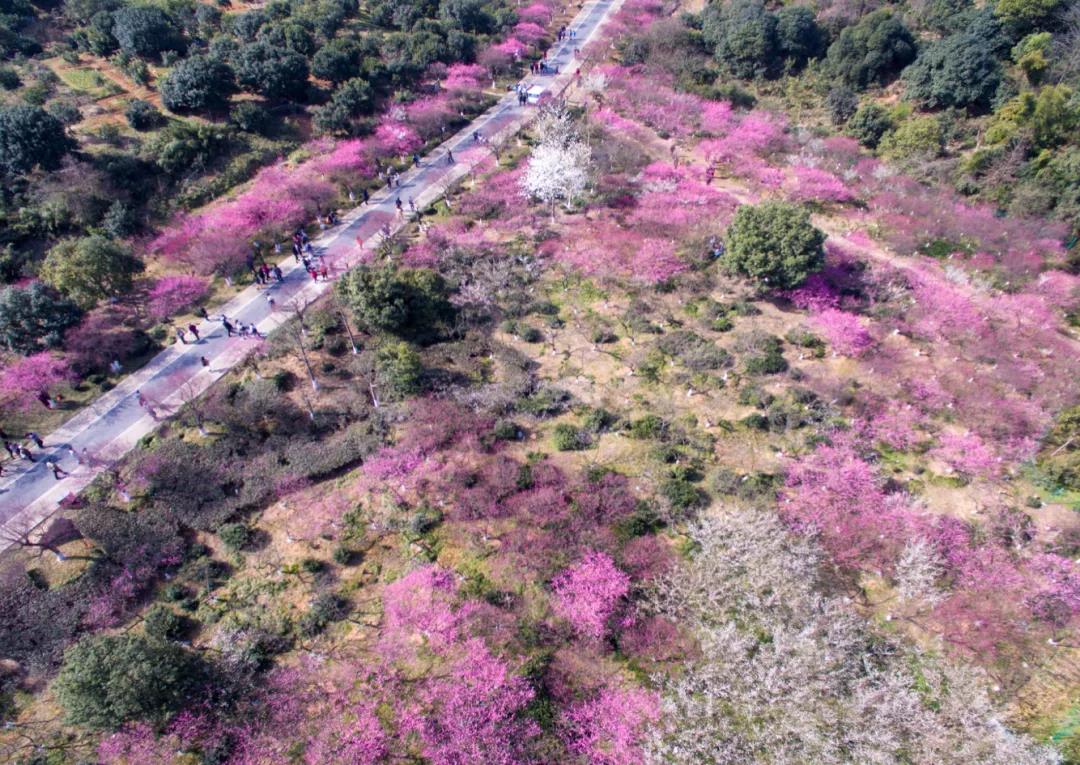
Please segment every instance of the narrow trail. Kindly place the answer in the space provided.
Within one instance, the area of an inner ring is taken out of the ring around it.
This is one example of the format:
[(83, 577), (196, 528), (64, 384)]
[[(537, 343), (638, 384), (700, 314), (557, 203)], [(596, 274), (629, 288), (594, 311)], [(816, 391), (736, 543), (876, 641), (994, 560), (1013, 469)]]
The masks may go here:
[[(79, 491), (128, 452), (137, 442), (245, 359), (254, 349), (252, 339), (228, 337), (217, 315), (255, 325), (263, 336), (295, 316), (292, 306), (310, 303), (332, 287), (332, 280), (363, 260), (378, 242), (380, 229), (389, 224), (392, 233), (406, 226), (407, 220), (397, 212), (394, 201), (412, 199), (419, 210), (440, 199), (450, 187), (491, 156), (489, 145), (499, 145), (521, 130), (535, 116), (535, 107), (518, 105), (516, 93), (511, 92), (427, 155), (418, 166), (403, 175), (399, 188), (377, 192), (367, 203), (344, 214), (341, 222), (312, 241), (315, 252), (322, 256), (331, 273), (331, 281), (312, 281), (304, 267), (290, 256), (277, 263), (285, 274), (283, 282), (265, 289), (256, 285), (246, 288), (198, 327), (201, 338), (197, 343), (172, 345), (44, 438), (45, 448), (36, 451), (34, 464), (12, 464), (0, 485), (0, 551), (12, 544), (12, 539), (37, 527), (54, 513), (63, 499)], [(576, 39), (555, 44), (544, 57), (560, 74), (535, 75), (522, 79), (528, 87), (541, 86), (546, 93), (560, 93), (572, 83), (578, 63), (574, 48), (585, 48), (612, 14), (620, 8), (623, 0), (592, 0), (584, 4), (568, 26), (578, 31)], [(57, 462), (69, 475), (56, 480), (45, 462)], [(82, 464), (74, 455), (86, 449), (91, 464)], [(474, 132), (480, 132), (486, 142), (474, 142)], [(149, 403), (149, 407), (139, 406), (140, 393)]]

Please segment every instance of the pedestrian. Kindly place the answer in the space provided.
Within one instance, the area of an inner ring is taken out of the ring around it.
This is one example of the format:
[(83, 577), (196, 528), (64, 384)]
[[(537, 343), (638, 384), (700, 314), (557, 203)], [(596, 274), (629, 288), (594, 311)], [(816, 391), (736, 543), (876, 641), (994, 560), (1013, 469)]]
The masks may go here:
[(452, 150), (448, 149), (447, 158), (447, 164), (452, 166), (455, 162)]
[(58, 462), (54, 461), (50, 463), (50, 467), (53, 473), (55, 480), (59, 480), (68, 475), (68, 472), (61, 468)]
[(310, 241), (306, 241), (304, 247), (304, 251), (309, 254), (313, 253), (314, 252), (313, 247)]
[(275, 308), (275, 301), (273, 295), (268, 292), (265, 296), (270, 310), (273, 311)]
[(411, 196), (408, 200), (408, 204), (410, 211), (410, 212), (415, 213), (416, 211), (416, 206), (413, 198)]
[(475, 143), (479, 143), (481, 140), (481, 134), (478, 130), (474, 130), (473, 135), (473, 139)]
[(10, 457), (14, 458), (18, 458), (18, 453), (13, 443), (9, 441), (5, 440), (4, 443), (4, 447), (9, 454)]
[(115, 359), (110, 363), (109, 368), (113, 375), (118, 375), (122, 370), (122, 366), (119, 360)]
[(260, 333), (256, 325), (253, 323), (249, 325), (249, 327), (252, 337), (258, 339), (262, 339), (263, 336)]
[(318, 274), (314, 267), (308, 267), (308, 272), (314, 282), (318, 280)]
[(32, 453), (25, 447), (21, 445), (18, 445), (17, 448), (20, 458), (24, 459), (32, 463), (35, 461)]
[(51, 398), (46, 391), (42, 390), (38, 394), (37, 398), (46, 409), (53, 409), (54, 403)]
[(209, 320), (209, 316), (205, 306), (200, 306), (198, 310), (199, 316), (205, 320)]
[(37, 445), (38, 448), (44, 448), (45, 445), (39, 434), (34, 431), (30, 431), (25, 434), (26, 438), (30, 440)]
[(232, 337), (234, 335), (235, 329), (232, 323), (223, 315), (222, 320), (222, 325), (225, 329), (228, 337)]
[(320, 269), (319, 274), (323, 281), (328, 280), (328, 274), (329, 276), (328, 268), (324, 263)]
[(205, 356), (201, 356), (200, 361), (201, 365), (205, 368), (207, 368), (211, 365), (209, 361)]
[(294, 256), (294, 260), (299, 261), (301, 249), (300, 245), (298, 241), (294, 241), (292, 247), (292, 251)]
[(256, 282), (260, 285), (264, 285), (265, 278), (261, 271), (255, 271), (254, 273)]
[(77, 464), (82, 464), (82, 461), (78, 452), (74, 448), (70, 443), (65, 446), (66, 451), (68, 451)]
[(398, 212), (402, 212), (402, 203), (400, 197), (398, 197), (395, 201), (395, 206)]
[(412, 158), (413, 163), (414, 167), (418, 167), (420, 164), (420, 155), (417, 153), (413, 153)]
[(392, 173), (387, 176), (387, 189), (392, 189), (393, 187), (393, 182), (394, 182)]
[(238, 323), (238, 335), (242, 338), (248, 337), (248, 329), (246, 324), (242, 321)]
[(200, 342), (200, 336), (198, 328), (193, 323), (188, 325), (188, 331), (194, 336), (196, 344)]
[(367, 204), (369, 200), (369, 193), (366, 187), (362, 191), (362, 204)]
[(279, 283), (283, 281), (283, 273), (281, 269), (277, 264), (273, 268), (273, 274), (275, 279)]
[(187, 341), (185, 332), (183, 328), (178, 328), (176, 331), (177, 338), (181, 343), (186, 345)]
[(146, 408), (148, 404), (148, 400), (138, 389), (136, 392), (137, 402), (140, 407)]

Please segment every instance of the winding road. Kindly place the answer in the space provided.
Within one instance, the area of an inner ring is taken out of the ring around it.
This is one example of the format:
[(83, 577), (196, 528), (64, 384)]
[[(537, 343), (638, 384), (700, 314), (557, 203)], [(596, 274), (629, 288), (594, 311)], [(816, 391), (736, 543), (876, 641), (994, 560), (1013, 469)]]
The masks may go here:
[[(126, 454), (144, 436), (245, 359), (254, 347), (251, 339), (228, 336), (217, 316), (256, 325), (264, 336), (293, 317), (292, 304), (310, 302), (332, 287), (332, 280), (313, 282), (301, 263), (289, 256), (277, 263), (285, 274), (282, 282), (266, 289), (255, 284), (243, 290), (198, 327), (201, 338), (197, 343), (172, 345), (44, 438), (45, 449), (35, 450), (36, 463), (8, 463), (0, 487), (0, 551), (50, 517), (64, 498), (83, 489), (96, 475)], [(444, 195), (452, 185), (491, 155), (487, 143), (498, 145), (516, 133), (534, 117), (535, 107), (518, 105), (517, 94), (512, 91), (423, 158), (419, 166), (402, 175), (400, 187), (375, 193), (368, 202), (343, 216), (341, 222), (312, 241), (315, 252), (322, 256), (332, 275), (340, 275), (359, 262), (377, 242), (385, 225), (395, 232), (407, 223), (397, 212), (394, 201), (411, 199), (422, 210)], [(577, 35), (553, 46), (544, 60), (561, 74), (533, 75), (522, 81), (529, 88), (542, 88), (545, 93), (561, 93), (571, 82), (578, 64), (574, 50), (587, 46), (605, 22), (621, 5), (623, 0), (593, 0), (584, 4), (569, 26)], [(69, 475), (56, 479), (45, 462), (57, 462)], [(75, 455), (86, 450), (92, 464), (81, 464)], [(473, 139), (477, 131), (487, 140), (481, 144)], [(139, 395), (150, 405), (140, 406)]]

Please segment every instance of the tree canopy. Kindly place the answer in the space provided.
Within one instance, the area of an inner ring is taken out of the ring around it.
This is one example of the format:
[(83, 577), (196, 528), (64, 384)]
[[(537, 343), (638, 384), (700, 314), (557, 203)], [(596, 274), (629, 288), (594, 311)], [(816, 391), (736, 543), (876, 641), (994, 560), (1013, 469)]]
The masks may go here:
[(768, 287), (776, 289), (791, 289), (798, 286), (812, 273), (821, 269), (824, 264), (823, 244), (826, 236), (811, 224), (808, 212), (799, 206), (781, 202), (767, 202), (757, 205), (740, 207), (728, 229), (723, 265), (732, 272), (764, 282)]
[(70, 142), (60, 121), (38, 106), (17, 104), (9, 106), (0, 106), (0, 171), (14, 175), (24, 173), (38, 166), (47, 170), (57, 169), (70, 146)]
[(903, 71), (903, 80), (909, 97), (930, 108), (954, 107), (969, 108), (987, 108), (1000, 85), (1002, 74), (999, 62), (991, 53), (982, 37), (967, 32), (950, 36), (927, 46), (912, 65)]
[(179, 62), (162, 81), (160, 88), (162, 102), (170, 111), (177, 112), (221, 109), (234, 89), (234, 78), (232, 70), (224, 63), (212, 57), (199, 55), (194, 55)]
[(64, 331), (79, 321), (82, 312), (73, 302), (58, 295), (51, 289), (41, 282), (35, 282), (26, 287), (11, 286), (0, 291), (0, 343), (9, 350), (25, 354), (29, 354), (61, 345)]
[(886, 10), (881, 10), (867, 15), (856, 24), (844, 29), (828, 49), (827, 61), (835, 75), (852, 88), (861, 89), (874, 84), (885, 84), (916, 58), (916, 45), (913, 36), (901, 20)]
[(55, 693), (69, 723), (93, 729), (114, 729), (129, 721), (165, 722), (168, 716), (196, 698), (196, 693), (204, 680), (204, 667), (198, 656), (177, 645), (137, 635), (102, 635), (85, 638), (66, 652), (63, 666), (54, 684)]
[(113, 23), (112, 31), (121, 50), (125, 53), (146, 58), (154, 57), (167, 50), (182, 50), (184, 46), (182, 37), (172, 18), (164, 11), (157, 7), (149, 5), (127, 5), (112, 13)]
[(346, 274), (337, 284), (338, 293), (351, 308), (357, 320), (371, 331), (384, 332), (423, 342), (434, 339), (447, 329), (455, 314), (454, 308), (448, 299), (450, 288), (440, 275), (428, 269), (396, 269), (392, 267), (375, 268), (362, 266)]
[(259, 93), (271, 99), (303, 99), (306, 91), (309, 72), (306, 59), (298, 54), (278, 49), (262, 40), (242, 47), (233, 58), (233, 65), (236, 72), (237, 80), (244, 89)]
[(50, 250), (41, 269), (41, 279), (70, 298), (75, 304), (84, 309), (92, 308), (99, 300), (120, 296), (131, 290), (134, 277), (144, 271), (144, 263), (133, 255), (130, 248), (104, 236), (92, 235), (79, 239), (69, 239), (61, 241)]

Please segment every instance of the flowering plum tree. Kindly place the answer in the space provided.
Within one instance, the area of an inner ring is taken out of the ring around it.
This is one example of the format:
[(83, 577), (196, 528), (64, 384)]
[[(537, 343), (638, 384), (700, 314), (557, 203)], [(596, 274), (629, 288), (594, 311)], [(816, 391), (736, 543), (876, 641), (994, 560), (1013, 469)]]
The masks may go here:
[(39, 396), (48, 395), (51, 389), (63, 382), (73, 380), (73, 374), (67, 361), (52, 352), (45, 351), (33, 355), (16, 359), (0, 372), (0, 397), (7, 405), (27, 410), (38, 404)]
[(611, 619), (630, 588), (630, 578), (615, 566), (611, 558), (602, 553), (592, 552), (557, 577), (552, 584), (554, 596), (553, 609), (557, 615), (569, 621), (579, 635), (587, 639), (600, 640), (606, 635)]
[(147, 293), (147, 308), (150, 316), (159, 321), (164, 319), (183, 309), (188, 308), (204, 298), (208, 292), (208, 284), (205, 279), (191, 276), (168, 276), (158, 279)]
[(569, 750), (592, 765), (643, 765), (646, 761), (642, 745), (650, 727), (659, 720), (659, 701), (654, 693), (635, 688), (606, 687), (594, 698), (579, 702), (568, 709), (563, 720), (563, 736)]

